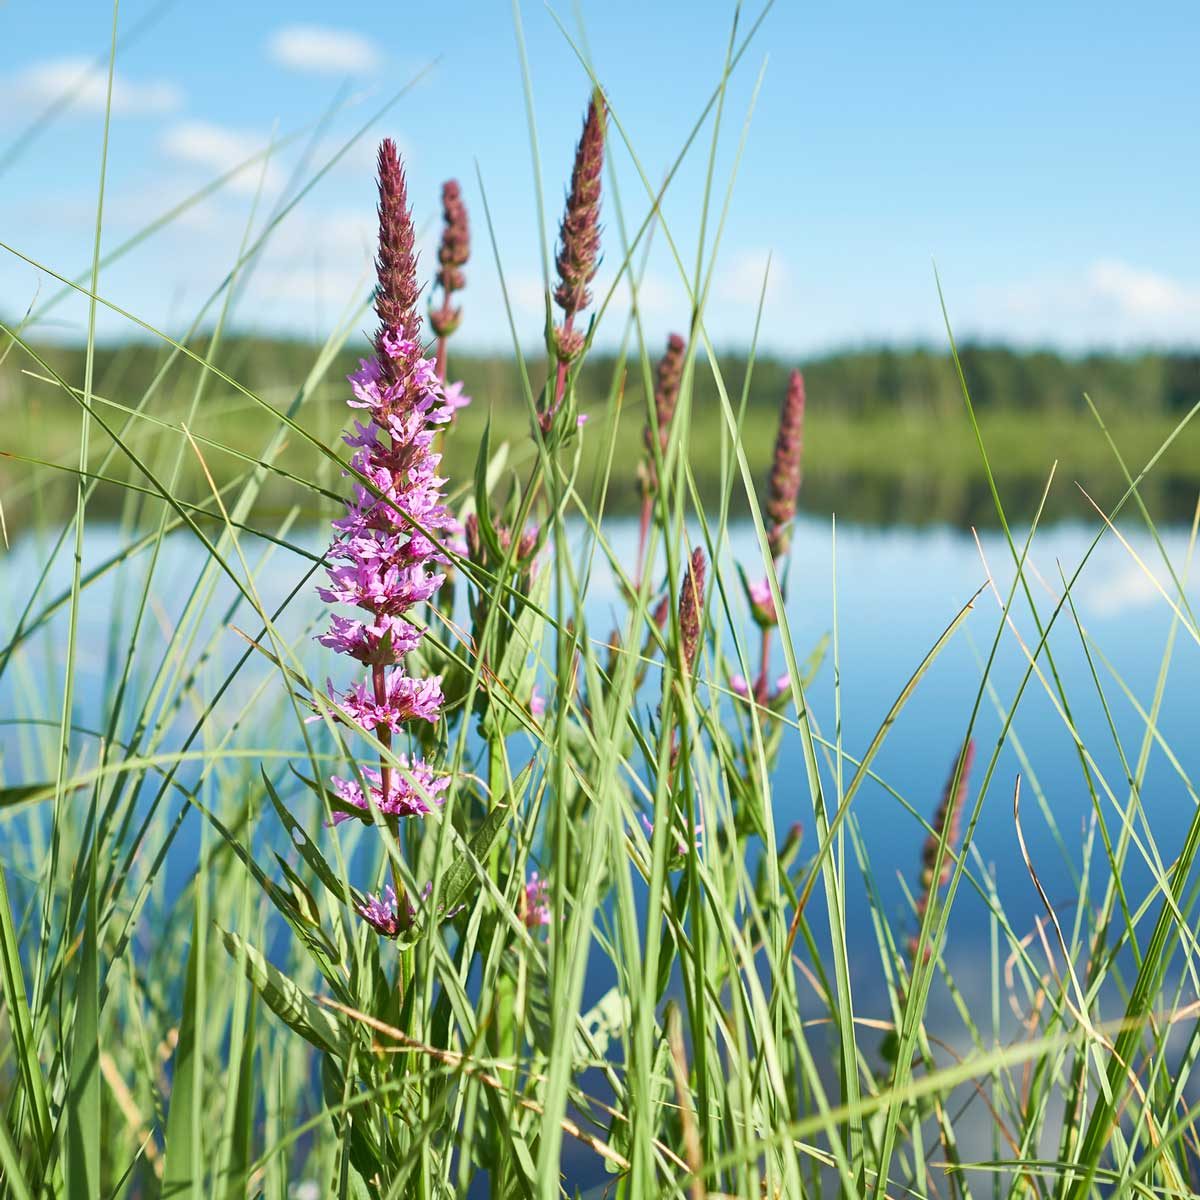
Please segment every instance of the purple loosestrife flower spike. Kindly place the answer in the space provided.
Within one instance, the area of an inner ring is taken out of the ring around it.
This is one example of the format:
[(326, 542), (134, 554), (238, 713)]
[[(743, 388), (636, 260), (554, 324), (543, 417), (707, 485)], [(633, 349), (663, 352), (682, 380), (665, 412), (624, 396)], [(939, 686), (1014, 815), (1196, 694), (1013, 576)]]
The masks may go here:
[[(412, 676), (403, 661), (421, 643), (425, 632), (408, 617), (413, 608), (430, 600), (445, 580), (442, 540), (458, 528), (443, 500), (444, 480), (436, 473), (441, 459), (433, 445), (437, 427), (449, 421), (450, 412), (435, 362), (422, 354), (412, 226), (406, 200), (404, 174), (393, 142), (384, 140), (379, 151), (379, 224), (376, 355), (351, 376), (351, 407), (366, 415), (344, 439), (354, 451), (349, 465), (372, 489), (355, 482), (344, 516), (333, 522), (334, 537), (328, 553), (329, 584), (317, 590), (324, 600), (361, 610), (355, 618), (335, 614), (321, 644), (366, 666), (367, 674), (341, 693), (329, 687), (334, 704), (346, 719), (374, 733), (384, 747), (378, 770), (362, 767), (359, 780), (332, 779), (332, 789), (342, 805), (338, 820), (354, 810), (371, 820), (371, 802), (393, 828), (402, 816), (422, 817), (442, 802), (450, 781), (422, 760), (399, 756), (400, 770), (391, 767), (390, 742), (411, 721), (438, 722), (443, 702), (440, 677)], [(389, 937), (410, 928), (413, 912), (397, 879), (394, 888), (358, 908), (361, 916)]]
[[(917, 901), (917, 917), (921, 919), (932, 900), (934, 893), (947, 885), (952, 875), (954, 860), (952, 854), (960, 840), (962, 816), (974, 754), (974, 739), (968, 739), (955, 759), (945, 786), (940, 804), (934, 818), (932, 830), (923, 843), (922, 853), (921, 892)], [(937, 863), (938, 849), (944, 830), (947, 849), (938, 878), (934, 880), (933, 873)], [(909, 955), (915, 957), (919, 939), (914, 935), (908, 942)], [(925, 948), (926, 961), (932, 951), (928, 944)]]
[(693, 552), (681, 587), (678, 613), (681, 641), (682, 663), (685, 674), (691, 675), (699, 648), (706, 573), (706, 561), (702, 547), (697, 547)]
[(443, 185), (442, 194), (443, 216), (443, 231), (438, 253), (439, 268), (436, 279), (442, 291), (442, 304), (436, 309), (430, 301), (430, 323), (434, 333), (440, 338), (449, 337), (459, 326), (461, 319), (461, 309), (453, 307), (453, 294), (465, 288), (465, 276), (462, 269), (469, 259), (470, 241), (468, 215), (457, 180), (448, 180)]
[(797, 510), (797, 499), (800, 487), (805, 393), (803, 377), (798, 369), (792, 371), (780, 414), (780, 420), (769, 483), (769, 493), (766, 508), (771, 521), (768, 533), (768, 544), (773, 558), (778, 559), (787, 552), (791, 538), (791, 526)]
[(657, 433), (648, 420), (644, 428), (643, 439), (646, 454), (642, 469), (643, 496), (649, 496), (658, 490), (658, 481), (654, 447), (657, 439), (659, 456), (665, 454), (671, 424), (676, 407), (681, 380), (686, 342), (679, 334), (673, 333), (669, 336), (666, 349), (657, 366), (654, 398)]

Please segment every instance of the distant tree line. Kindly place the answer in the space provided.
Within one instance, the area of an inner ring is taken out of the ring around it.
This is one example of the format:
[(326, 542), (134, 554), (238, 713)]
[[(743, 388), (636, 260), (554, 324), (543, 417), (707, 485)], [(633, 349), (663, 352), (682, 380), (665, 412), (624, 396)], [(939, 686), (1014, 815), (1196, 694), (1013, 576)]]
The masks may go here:
[[(974, 403), (980, 410), (1007, 408), (1065, 413), (1083, 409), (1086, 391), (1101, 408), (1178, 415), (1200, 402), (1200, 353), (1151, 351), (1127, 354), (1097, 353), (1069, 356), (1048, 350), (1021, 350), (1001, 345), (969, 344), (960, 349), (962, 369)], [(899, 413), (944, 415), (961, 411), (962, 398), (952, 361), (945, 349), (864, 347), (789, 360), (763, 355), (754, 361), (749, 394), (750, 406), (775, 405), (783, 394), (788, 371), (796, 364), (804, 368), (810, 403), (848, 416)], [(217, 359), (225, 371), (254, 390), (298, 386), (308, 373), (318, 349), (305, 341), (239, 335), (224, 340)], [(513, 355), (452, 354), (452, 374), (464, 379), (469, 393), (488, 399), (498, 407), (524, 406), (520, 371)], [(125, 395), (142, 395), (164, 362), (164, 348), (155, 344), (100, 345), (96, 357), (96, 381), (110, 380)], [(599, 404), (611, 389), (618, 363), (611, 353), (593, 353), (579, 379), (580, 400), (586, 405)], [(84, 349), (47, 346), (38, 348), (70, 382), (83, 378)], [(735, 400), (742, 394), (747, 370), (746, 354), (732, 351), (719, 355), (725, 386)], [(644, 371), (638, 357), (626, 360), (625, 403), (641, 404)], [(324, 378), (335, 386), (356, 364), (359, 347), (348, 347), (338, 354)], [(708, 366), (700, 362), (694, 379), (697, 403), (717, 402), (716, 386)], [(22, 356), (17, 352), (8, 356), (8, 370), (0, 369), (0, 404), (20, 386), (12, 375)], [(545, 363), (531, 358), (526, 365), (535, 390), (545, 378)], [(172, 376), (194, 372), (194, 364), (177, 363)], [(191, 346), (198, 354), (206, 353), (203, 339)]]

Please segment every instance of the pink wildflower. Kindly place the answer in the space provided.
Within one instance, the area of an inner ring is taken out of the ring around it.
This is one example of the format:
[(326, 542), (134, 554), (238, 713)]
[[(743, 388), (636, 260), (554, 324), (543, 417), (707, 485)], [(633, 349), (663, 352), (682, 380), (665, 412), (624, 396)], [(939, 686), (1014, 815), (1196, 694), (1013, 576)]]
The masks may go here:
[[(675, 858), (687, 857), (687, 843), (676, 833)], [(653, 839), (654, 831), (654, 822), (641, 812), (640, 819), (648, 839)], [(703, 823), (697, 823), (695, 830), (695, 846), (698, 853), (701, 848), (703, 829)]]
[(418, 719), (436, 723), (443, 700), (440, 675), (425, 679), (409, 677), (402, 668), (396, 668), (385, 676), (382, 694), (374, 690), (370, 681), (356, 683), (340, 695), (329, 685), (330, 698), (345, 714), (365, 730), (372, 731), (383, 728), (394, 734), (407, 722)]
[[(381, 772), (363, 767), (362, 774), (368, 785), (369, 796), (378, 811), (389, 816), (423, 816), (434, 810), (433, 806), (444, 802), (444, 793), (450, 785), (450, 776), (436, 774), (424, 761), (399, 755), (401, 770), (392, 770), (387, 796), (383, 793)], [(334, 792), (343, 803), (361, 811), (364, 820), (370, 820), (370, 806), (361, 786), (355, 781), (333, 776), (330, 781)], [(334, 813), (334, 823), (351, 818), (352, 813), (340, 811)]]
[[(400, 933), (411, 929), (418, 915), (419, 909), (409, 900), (404, 902), (404, 915), (402, 919), (395, 891), (391, 885), (386, 885), (381, 896), (369, 895), (356, 908), (360, 916), (383, 936), (395, 939)], [(442, 904), (438, 913), (440, 920), (449, 920), (461, 912), (464, 906), (458, 905), (446, 911)], [(420, 899), (423, 903), (432, 893), (432, 882), (427, 882), (421, 892)]]
[(445, 385), (444, 394), (444, 402), (447, 409), (453, 414), (472, 403), (472, 398), (465, 393), (464, 384), (461, 380)]
[[(321, 643), (370, 667), (369, 677), (339, 693), (329, 684), (330, 696), (346, 717), (377, 736), (386, 751), (406, 723), (417, 720), (437, 723), (443, 702), (440, 677), (415, 678), (404, 669), (404, 658), (418, 647), (425, 633), (407, 617), (411, 609), (430, 600), (445, 581), (443, 540), (461, 530), (444, 503), (435, 435), (465, 401), (460, 383), (444, 391), (439, 365), (422, 351), (414, 236), (403, 171), (394, 144), (388, 139), (379, 150), (379, 241), (377, 267), (375, 355), (350, 376), (350, 407), (364, 413), (344, 439), (354, 452), (349, 465), (356, 478), (343, 517), (333, 522), (334, 540), (329, 550), (328, 585), (317, 589), (323, 600), (364, 610), (367, 617), (333, 616)], [(393, 822), (404, 816), (422, 816), (441, 803), (450, 778), (436, 775), (426, 763), (402, 758), (403, 770), (395, 770), (385, 752), (377, 770), (363, 769), (361, 777), (376, 808)], [(448, 293), (460, 287), (467, 246), (466, 217), (455, 186), (447, 190), (447, 220), (456, 222), (450, 250), (442, 256), (445, 322), (457, 316), (448, 309)], [(397, 901), (397, 885), (357, 906), (362, 918), (387, 937), (410, 927), (414, 912), (404, 895)], [(370, 813), (362, 783), (334, 777), (331, 786), (344, 805)]]
[(758, 704), (773, 706), (790, 692), (790, 676), (786, 671), (776, 677), (773, 684), (761, 677), (752, 688), (746, 678), (739, 673), (731, 675), (729, 681), (730, 690), (743, 699), (750, 699), (752, 695)]
[(765, 578), (747, 584), (747, 592), (753, 618), (761, 628), (772, 628), (778, 624), (778, 616), (769, 581)]
[(542, 926), (548, 926), (551, 922), (552, 917), (549, 901), (548, 884), (534, 871), (530, 876), (524, 888), (523, 911), (523, 919), (527, 928), (531, 929)]
[(381, 935), (391, 938), (397, 937), (403, 928), (399, 919), (396, 895), (394, 889), (388, 884), (380, 897), (373, 895), (366, 897), (365, 902), (356, 906), (359, 915)]

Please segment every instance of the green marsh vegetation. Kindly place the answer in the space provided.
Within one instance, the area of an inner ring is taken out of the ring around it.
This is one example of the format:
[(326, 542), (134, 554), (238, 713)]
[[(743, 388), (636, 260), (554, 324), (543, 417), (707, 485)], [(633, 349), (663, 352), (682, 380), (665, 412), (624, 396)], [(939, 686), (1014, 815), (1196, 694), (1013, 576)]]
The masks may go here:
[[(953, 358), (946, 349), (878, 349), (835, 352), (799, 362), (817, 403), (808, 412), (804, 510), (856, 522), (997, 526), (998, 519), (972, 429), (962, 418), (962, 398)], [(1056, 461), (1062, 478), (1081, 481), (1096, 499), (1113, 505), (1125, 489), (1123, 474), (1083, 397), (1091, 396), (1129, 462), (1145, 463), (1200, 397), (1200, 363), (1187, 353), (1061, 355), (971, 344), (960, 349), (960, 358), (998, 481), (1003, 484), (1015, 520), (1029, 522), (1038, 507), (1046, 475)], [(447, 444), (447, 473), (460, 481), (474, 470), (473, 450), (489, 418), (494, 437), (528, 461), (521, 363), (511, 354), (485, 355), (464, 351), (456, 355), (455, 371), (470, 395), (488, 396), (489, 408), (466, 410), (460, 419), (463, 435)], [(39, 444), (52, 462), (73, 461), (72, 400), (38, 370), (11, 362), (0, 380), (0, 413), (16, 446)], [(256, 394), (281, 407), (302, 385), (320, 348), (304, 342), (231, 334), (222, 339), (228, 371)], [(746, 351), (724, 352), (717, 343), (718, 367), (731, 395), (748, 394), (742, 438), (752, 464), (770, 455), (778, 399), (792, 365), (759, 354), (749, 371)], [(623, 376), (624, 392), (615, 423), (616, 462), (638, 456), (646, 402), (642, 374), (627, 360), (597, 349), (588, 355), (576, 379), (580, 408), (608, 422), (608, 394), (615, 376)], [(1186, 523), (1199, 477), (1200, 446), (1190, 426), (1177, 437), (1142, 486), (1145, 499), (1163, 519)], [(711, 373), (693, 378), (694, 414), (687, 456), (701, 495), (708, 504), (721, 499), (722, 404)], [(98, 403), (143, 395), (155, 379), (162, 355), (152, 342), (99, 346), (94, 356)], [(261, 431), (254, 403), (218, 380), (213, 382), (196, 428), (245, 456), (258, 452)], [(306, 416), (320, 437), (334, 441), (343, 421), (344, 379), (364, 352), (358, 328), (307, 393)], [(176, 426), (188, 410), (196, 365), (179, 361), (156, 386), (155, 415)], [(0, 458), (6, 506), (13, 515), (27, 512), (33, 494), (47, 489), (48, 476)], [(86, 348), (34, 343), (37, 351), (64, 379), (82, 379)], [(607, 513), (635, 513), (640, 497), (636, 476), (627, 472), (608, 480)], [(129, 433), (140, 456), (150, 461), (173, 450), (172, 433), (144, 422)], [(267, 480), (255, 503), (259, 510), (284, 508), (296, 499), (285, 483)], [(1045, 519), (1078, 515), (1078, 497), (1060, 486), (1046, 498)], [(72, 481), (66, 476), (42, 498), (61, 518), (73, 505)], [(92, 503), (106, 517), (119, 512), (125, 495), (121, 488), (101, 487)], [(240, 470), (240, 462), (216, 451), (208, 464), (221, 481)], [(193, 460), (180, 468), (188, 487), (203, 494), (203, 473)], [(307, 461), (305, 448), (284, 447), (280, 461), (299, 470)], [(545, 369), (544, 359), (528, 356), (523, 365), (534, 378)], [(740, 518), (749, 511), (743, 494), (734, 493), (729, 505)], [(590, 460), (581, 466), (583, 484), (594, 484), (597, 468)], [(126, 464), (109, 464), (121, 480), (135, 481)], [(323, 515), (315, 505), (303, 513), (310, 525)], [(203, 338), (192, 347), (203, 357)]]
[[(1156, 522), (1156, 475), (1187, 437), (1194, 408), (1160, 402), (1152, 421), (1093, 414), (1088, 450), (1111, 492), (1100, 503), (1149, 535), (1172, 624), (1132, 742), (1113, 719), (1078, 728), (1072, 714), (1123, 692), (1072, 605), (1078, 562), (1049, 582), (1023, 569), (1050, 500), (1064, 490), (1101, 539), (1119, 535), (1046, 465), (1024, 534), (1014, 533), (1007, 456), (1031, 414), (976, 403), (967, 361), (948, 349), (954, 401), (939, 382), (932, 454), (966, 443), (1005, 539), (1013, 583), (947, 600), (948, 622), (876, 730), (843, 730), (837, 590), (825, 640), (796, 645), (785, 604), (804, 391), (798, 375), (716, 354), (704, 304), (734, 183), (712, 170), (716, 145), (745, 136), (724, 102), (728, 74), (749, 68), (762, 27), (739, 26), (685, 153), (710, 161), (699, 246), (678, 246), (657, 211), (674, 164), (643, 164), (580, 55), (593, 94), (555, 262), (546, 261), (547, 350), (559, 363), (459, 364), (450, 327), (448, 270), (470, 269), (450, 251), (440, 263), (430, 360), (421, 360), (398, 164), (384, 156), (379, 332), (360, 380), (375, 426), (348, 478), (346, 344), (371, 318), (360, 296), (321, 348), (294, 347), (295, 387), (261, 392), (259, 348), (224, 327), (238, 277), (287, 210), (248, 230), (245, 254), (190, 336), (104, 356), (91, 336), (81, 362), (39, 348), (35, 312), (3, 327), (7, 538), (35, 547), (14, 579), (0, 657), (4, 739), (0, 892), (0, 1190), (6, 1196), (421, 1196), (908, 1196), (1184, 1196), (1196, 1190), (1196, 908), (1200, 815), (1187, 746), (1170, 747), (1159, 732), (1167, 675), (1200, 635), (1185, 586), (1190, 559), (1167, 562)], [(1077, 745), (1078, 785), (1093, 804), (1074, 897), (1049, 896), (1037, 928), (1012, 923), (974, 831), (984, 803), (1011, 805), (1019, 829), (1021, 783), (997, 769), (1009, 721), (1029, 692), (1043, 697)], [(976, 604), (993, 613), (972, 707), (946, 715), (949, 779), (904, 796), (875, 767), (898, 717)], [(599, 204), (620, 287), (637, 289), (641, 239), (665, 238), (694, 300), (675, 362), (628, 323), (621, 357), (602, 360), (587, 345), (613, 297), (590, 295)], [(387, 574), (360, 544), (334, 591), (380, 588), (363, 626), (337, 632), (370, 669), (354, 703), (323, 680), (353, 673), (314, 637), (328, 629), (331, 608), (313, 597), (331, 565), (311, 523), (341, 516), (357, 482), (357, 536), (398, 538), (387, 552), (419, 566), (439, 544), (449, 578), (439, 590), (396, 598), (417, 576)], [(809, 370), (804, 465), (811, 482), (824, 445), (840, 465), (881, 460), (907, 417), (858, 411), (848, 384), (837, 415), (820, 415), (820, 363)], [(912, 820), (912, 901), (901, 915), (882, 906), (859, 803), (868, 791)], [(475, 399), (437, 434), (459, 535), (435, 508), (439, 485), (403, 474), (429, 461), (413, 398), (439, 397), (444, 364)], [(988, 908), (988, 939), (975, 963), (989, 1002), (972, 1004), (943, 951), (957, 900), (970, 892)], [(1149, 818), (1145, 785), (1151, 760), (1190, 797), (1182, 838), (1166, 838)], [(1047, 640), (1052, 627), (1072, 631), (1095, 668), (1086, 697), (1068, 693)], [(95, 258), (81, 283), (47, 263), (47, 284), (84, 294), (93, 318), (105, 300), (99, 204)], [(1015, 687), (993, 688), (990, 666), (1020, 619), (1029, 658)], [(774, 767), (786, 745), (795, 756), (804, 830), (782, 820)], [(1034, 423), (1047, 448), (1081, 429), (1075, 399), (1050, 402)], [(635, 195), (601, 184), (604, 151), (628, 153), (644, 186)], [(870, 962), (850, 961), (849, 895), (868, 896)], [(632, 506), (645, 533), (634, 557), (616, 552), (606, 517)], [(623, 605), (616, 630), (586, 602), (601, 575), (617, 580)], [(729, 568), (735, 512), (747, 514), (758, 554)], [(486, 189), (470, 189), (475, 254), (488, 253)], [(984, 710), (1002, 715), (999, 742), (972, 739)], [(72, 455), (32, 431), (61, 434), (73, 417)], [(1112, 367), (1157, 377), (1168, 359)], [(68, 518), (57, 516), (63, 475), (72, 493)]]

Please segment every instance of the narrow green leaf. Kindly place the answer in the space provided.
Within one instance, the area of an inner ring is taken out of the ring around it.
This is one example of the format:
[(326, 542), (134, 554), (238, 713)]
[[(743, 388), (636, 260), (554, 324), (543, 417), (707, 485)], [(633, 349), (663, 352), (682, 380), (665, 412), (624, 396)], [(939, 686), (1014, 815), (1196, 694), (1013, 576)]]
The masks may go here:
[(259, 951), (234, 933), (222, 930), (222, 936), (226, 949), (233, 958), (241, 962), (249, 980), (272, 1011), (293, 1030), (319, 1049), (335, 1055), (341, 1053), (346, 1037), (334, 1017), (315, 1003), (291, 980), (266, 960)]
[(253, 1147), (255, 1112), (259, 1094), (258, 1080), (255, 1071), (257, 1019), (258, 1004), (255, 996), (251, 995), (248, 1000), (244, 1034), (238, 1052), (237, 1089), (234, 1105), (235, 1109), (227, 1165), (226, 1200), (243, 1200), (246, 1194), (246, 1178), (253, 1160)]
[(100, 1159), (100, 1114), (98, 937), (96, 916), (95, 861), (92, 857), (80, 954), (81, 958), (78, 980), (65, 1121), (66, 1137), (65, 1173), (69, 1200), (92, 1200), (101, 1194)]
[(462, 901), (471, 885), (483, 869), (483, 864), (494, 842), (513, 811), (507, 805), (497, 804), (489, 812), (479, 828), (468, 844), (468, 850), (461, 853), (452, 862), (443, 879), (441, 901), (447, 910), (454, 908)]
[(206, 949), (205, 924), (202, 918), (202, 903), (194, 904), (191, 938), (178, 1040), (175, 1052), (166, 1128), (163, 1196), (178, 1200), (202, 1196), (202, 1066), (197, 1039), (197, 1010), (203, 985), (204, 959)]

